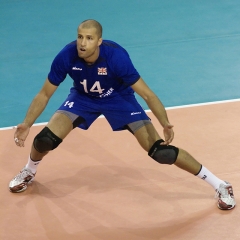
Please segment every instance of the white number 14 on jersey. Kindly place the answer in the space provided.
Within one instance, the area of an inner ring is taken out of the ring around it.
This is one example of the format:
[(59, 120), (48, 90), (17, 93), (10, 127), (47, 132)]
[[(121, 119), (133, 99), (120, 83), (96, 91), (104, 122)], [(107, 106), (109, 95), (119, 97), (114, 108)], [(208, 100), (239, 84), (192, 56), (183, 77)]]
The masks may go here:
[[(90, 92), (99, 92), (97, 93), (102, 94), (105, 89), (102, 89), (100, 85), (100, 82), (98, 81), (96, 81), (93, 85), (90, 90)], [(85, 92), (88, 93), (87, 86), (87, 80), (85, 79), (81, 82), (79, 83), (82, 84)]]
[(69, 106), (67, 107), (72, 108), (74, 103), (74, 102), (65, 101), (67, 102), (63, 105), (65, 106)]

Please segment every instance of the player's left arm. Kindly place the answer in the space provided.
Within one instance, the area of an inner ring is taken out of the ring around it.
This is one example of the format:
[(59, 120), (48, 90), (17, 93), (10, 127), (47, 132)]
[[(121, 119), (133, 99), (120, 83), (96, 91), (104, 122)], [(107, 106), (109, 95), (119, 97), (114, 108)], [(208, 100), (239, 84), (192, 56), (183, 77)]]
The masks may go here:
[(134, 91), (145, 100), (149, 108), (156, 117), (162, 126), (164, 130), (164, 134), (168, 145), (173, 139), (174, 135), (172, 128), (174, 126), (170, 124), (166, 111), (161, 101), (160, 100), (156, 95), (148, 86), (141, 77), (140, 77), (138, 81), (134, 84), (131, 86)]

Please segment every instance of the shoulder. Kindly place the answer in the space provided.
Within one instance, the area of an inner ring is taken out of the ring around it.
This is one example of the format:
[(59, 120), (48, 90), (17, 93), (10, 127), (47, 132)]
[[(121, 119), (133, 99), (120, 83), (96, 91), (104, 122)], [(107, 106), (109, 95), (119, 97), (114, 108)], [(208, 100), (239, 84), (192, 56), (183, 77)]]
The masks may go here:
[(78, 56), (77, 52), (76, 41), (72, 41), (74, 42), (71, 42), (62, 48), (59, 52), (55, 57), (53, 63), (61, 65), (68, 66), (71, 62), (76, 60)]
[(66, 55), (77, 55), (77, 52), (76, 41), (75, 41), (68, 43), (59, 53), (59, 54)]
[[(124, 62), (124, 60), (128, 60), (130, 58), (128, 53), (122, 46), (117, 43), (113, 41), (107, 40), (103, 40), (102, 44), (100, 46), (100, 54), (104, 59), (108, 59), (108, 63), (109, 61), (112, 63), (119, 64)], [(119, 61), (120, 58), (123, 61)]]
[(128, 55), (127, 51), (120, 45), (117, 43), (113, 41), (107, 40), (103, 40), (103, 41), (100, 47), (101, 51), (102, 51), (108, 54), (119, 54), (123, 53)]
[(115, 49), (122, 48), (122, 46), (121, 46), (117, 43), (113, 41), (109, 40), (103, 40), (102, 42), (102, 46), (103, 46), (107, 47), (111, 49)]

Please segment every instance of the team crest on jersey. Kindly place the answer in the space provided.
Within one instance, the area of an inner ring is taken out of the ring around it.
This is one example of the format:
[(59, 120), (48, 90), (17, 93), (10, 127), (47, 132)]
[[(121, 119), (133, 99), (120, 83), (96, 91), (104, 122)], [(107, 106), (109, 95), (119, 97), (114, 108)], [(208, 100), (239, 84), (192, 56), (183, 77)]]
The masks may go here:
[(107, 75), (107, 68), (106, 68), (100, 67), (102, 68), (98, 68), (98, 75)]

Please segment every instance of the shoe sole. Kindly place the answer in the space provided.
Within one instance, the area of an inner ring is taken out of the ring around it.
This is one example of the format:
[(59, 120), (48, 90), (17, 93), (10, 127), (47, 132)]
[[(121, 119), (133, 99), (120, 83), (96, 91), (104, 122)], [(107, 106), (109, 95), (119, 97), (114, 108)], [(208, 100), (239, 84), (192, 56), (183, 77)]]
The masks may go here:
[(19, 193), (25, 191), (27, 189), (28, 185), (32, 183), (34, 179), (33, 177), (31, 180), (24, 185), (24, 187), (18, 190), (13, 190), (15, 189), (19, 186), (22, 184), (20, 184), (15, 186), (11, 188), (12, 187), (9, 187), (9, 191), (13, 193)]
[(233, 209), (236, 205), (233, 206), (228, 208), (222, 208), (218, 203), (217, 205), (220, 210), (229, 210)]

